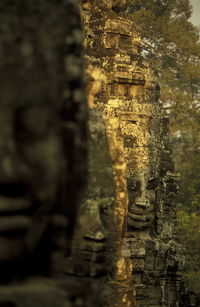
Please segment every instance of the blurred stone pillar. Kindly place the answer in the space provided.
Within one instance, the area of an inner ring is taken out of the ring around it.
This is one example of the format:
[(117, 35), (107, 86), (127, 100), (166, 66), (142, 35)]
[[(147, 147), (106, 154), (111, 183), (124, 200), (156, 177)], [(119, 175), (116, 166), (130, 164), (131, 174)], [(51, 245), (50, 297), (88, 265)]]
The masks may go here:
[(82, 195), (86, 174), (86, 128), (87, 115), (85, 94), (83, 82), (82, 34), (78, 1), (44, 1), (34, 0), (6, 1), (2, 0), (0, 4), (0, 78), (1, 82), (0, 117), (0, 243), (0, 268), (1, 272), (0, 301), (0, 306), (30, 307), (35, 306), (71, 306), (70, 295), (59, 280), (54, 278), (61, 275), (64, 253), (69, 252), (79, 200)]

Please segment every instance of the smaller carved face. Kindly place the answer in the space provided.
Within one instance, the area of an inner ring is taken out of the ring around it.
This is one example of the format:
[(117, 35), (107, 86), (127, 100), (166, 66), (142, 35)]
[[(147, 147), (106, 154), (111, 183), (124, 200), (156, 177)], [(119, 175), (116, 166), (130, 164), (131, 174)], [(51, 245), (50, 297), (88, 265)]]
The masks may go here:
[[(79, 214), (78, 219), (77, 232), (76, 230), (73, 247), (73, 252), (75, 255), (79, 255), (79, 263), (83, 262), (83, 267), (84, 265), (86, 271), (84, 273), (87, 275), (93, 275), (93, 276), (101, 274), (107, 269), (105, 264), (109, 262), (107, 258), (108, 258), (108, 248), (109, 232), (110, 224), (112, 220), (112, 206), (114, 202), (113, 198), (105, 198), (101, 199), (89, 199), (82, 203)], [(104, 266), (101, 264), (104, 263)]]
[(149, 228), (152, 222), (153, 218), (153, 212), (155, 203), (156, 193), (156, 188), (158, 184), (156, 178), (146, 180), (144, 173), (141, 173), (136, 176), (134, 183), (130, 187), (129, 183), (129, 203), (128, 222), (128, 226), (133, 229), (140, 230), (144, 230)]

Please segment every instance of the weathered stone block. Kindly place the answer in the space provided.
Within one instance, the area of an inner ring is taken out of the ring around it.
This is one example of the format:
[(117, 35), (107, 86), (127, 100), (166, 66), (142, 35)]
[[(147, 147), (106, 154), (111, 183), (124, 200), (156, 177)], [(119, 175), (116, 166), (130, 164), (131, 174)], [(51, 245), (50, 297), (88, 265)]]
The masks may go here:
[(141, 85), (131, 85), (129, 88), (129, 93), (128, 93), (130, 97), (136, 97), (144, 95), (144, 87)]
[(124, 19), (119, 18), (119, 19), (116, 20), (112, 19), (107, 19), (105, 23), (105, 30), (110, 32), (119, 34), (123, 35), (131, 35), (131, 22), (127, 21)]
[(126, 53), (124, 54), (120, 52), (121, 53), (116, 54), (115, 57), (115, 61), (118, 63), (122, 63), (131, 64), (131, 56), (126, 54)]
[(118, 96), (126, 96), (127, 92), (127, 86), (126, 84), (122, 84), (114, 83), (113, 86), (113, 95)]
[(145, 260), (143, 259), (133, 259), (132, 262), (133, 268), (133, 272), (140, 272), (144, 271), (145, 265)]
[(107, 33), (107, 34), (103, 36), (102, 40), (102, 44), (105, 48), (110, 49), (116, 49), (117, 51), (119, 44), (119, 35), (117, 34), (114, 35), (110, 33)]

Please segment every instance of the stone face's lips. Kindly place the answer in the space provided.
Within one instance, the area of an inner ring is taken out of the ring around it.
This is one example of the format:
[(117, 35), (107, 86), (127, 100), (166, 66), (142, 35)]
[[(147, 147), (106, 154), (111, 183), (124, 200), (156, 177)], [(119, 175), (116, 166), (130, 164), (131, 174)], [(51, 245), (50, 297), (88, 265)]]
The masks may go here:
[(96, 243), (92, 242), (94, 243), (90, 244), (89, 243), (84, 245), (84, 246), (78, 248), (77, 246), (77, 248), (80, 250), (93, 253), (99, 253), (105, 250), (105, 244), (100, 243)]
[(137, 214), (131, 213), (129, 211), (128, 216), (132, 219), (138, 221), (144, 222), (148, 222), (150, 221), (150, 217), (145, 215), (139, 214), (135, 213)]
[(136, 206), (139, 206), (144, 208), (147, 207), (148, 203), (147, 201), (137, 201), (135, 202)]
[(149, 228), (150, 224), (150, 220), (144, 220), (136, 218), (134, 219), (128, 215), (128, 225), (130, 228), (137, 229), (141, 230)]
[(30, 209), (31, 205), (30, 201), (26, 198), (19, 198), (1, 197), (0, 195), (0, 216), (3, 215), (5, 215), (7, 212), (7, 216), (9, 213), (9, 215), (13, 213), (13, 215), (18, 213), (19, 212)]
[(85, 251), (95, 253), (99, 253), (105, 250), (105, 246), (97, 246), (99, 247), (95, 246), (97, 247), (88, 247), (83, 250)]
[(14, 236), (14, 231), (25, 231), (29, 229), (31, 225), (31, 219), (29, 216), (29, 211), (31, 208), (31, 204), (30, 200), (24, 197), (12, 197), (0, 196), (0, 233), (12, 232), (13, 230), (13, 234)]
[(19, 216), (7, 216), (9, 217), (1, 216), (0, 219), (0, 232), (2, 233), (10, 231), (21, 230), (27, 230), (30, 228), (31, 224), (31, 219), (28, 217), (21, 215), (17, 215)]
[(131, 209), (133, 208), (129, 208), (128, 211), (133, 214), (140, 215), (144, 215), (144, 209), (139, 209), (135, 208)]

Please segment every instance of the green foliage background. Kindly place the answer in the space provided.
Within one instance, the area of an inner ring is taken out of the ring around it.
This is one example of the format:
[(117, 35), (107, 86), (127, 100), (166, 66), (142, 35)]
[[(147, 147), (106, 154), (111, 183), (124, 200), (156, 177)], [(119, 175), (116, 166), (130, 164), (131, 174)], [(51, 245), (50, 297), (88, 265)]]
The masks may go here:
[(200, 291), (200, 132), (200, 52), (199, 29), (192, 24), (189, 20), (192, 13), (192, 8), (190, 0), (128, 0), (126, 7), (123, 14), (129, 14), (143, 39), (143, 55), (150, 60), (159, 73), (161, 90), (161, 99), (166, 111), (170, 118), (170, 124), (176, 168), (181, 174), (179, 199), (178, 210), (177, 214), (179, 223), (179, 235), (186, 247), (186, 261), (185, 272), (190, 281), (191, 288), (196, 291)]

